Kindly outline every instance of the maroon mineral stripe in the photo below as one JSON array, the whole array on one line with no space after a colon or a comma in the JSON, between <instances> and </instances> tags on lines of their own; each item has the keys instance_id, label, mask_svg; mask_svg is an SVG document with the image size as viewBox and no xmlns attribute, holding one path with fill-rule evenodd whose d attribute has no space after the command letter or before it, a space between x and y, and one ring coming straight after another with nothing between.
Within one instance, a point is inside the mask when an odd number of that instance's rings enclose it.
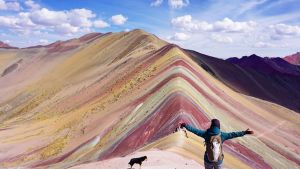
<instances>
[{"instance_id":1,"label":"maroon mineral stripe","mask_svg":"<svg viewBox=\"0 0 300 169\"><path fill-rule=\"evenodd\" d=\"M12 129L10 128L1 128L0 131L2 131Z\"/></svg>"},{"instance_id":2,"label":"maroon mineral stripe","mask_svg":"<svg viewBox=\"0 0 300 169\"><path fill-rule=\"evenodd\" d=\"M283 156L299 165L300 167L300 160L290 154L287 153L282 150L283 149L278 148L269 142L263 139L260 139L264 144L270 148Z\"/></svg>"},{"instance_id":3,"label":"maroon mineral stripe","mask_svg":"<svg viewBox=\"0 0 300 169\"><path fill-rule=\"evenodd\" d=\"M249 165L254 168L265 169L272 169L272 167L263 160L263 158L248 148L244 146L239 143L236 143L232 141L226 141L224 145L223 143L224 150L228 152L243 161Z\"/></svg>"},{"instance_id":4,"label":"maroon mineral stripe","mask_svg":"<svg viewBox=\"0 0 300 169\"><path fill-rule=\"evenodd\" d=\"M106 152L108 153L103 156L99 159L107 159L112 157L125 155L140 147L146 143L156 140L173 132L177 124L173 124L171 128L163 124L168 124L168 120L172 120L172 117L176 117L178 122L182 118L180 112L185 112L189 114L195 118L200 124L208 123L209 121L204 112L203 112L191 102L182 94L174 93L167 98L160 106L157 110L152 113L151 117L147 118L145 122L140 126L139 126L129 135L124 139L119 142L111 152ZM162 132L155 132L160 131Z\"/></svg>"}]
</instances>

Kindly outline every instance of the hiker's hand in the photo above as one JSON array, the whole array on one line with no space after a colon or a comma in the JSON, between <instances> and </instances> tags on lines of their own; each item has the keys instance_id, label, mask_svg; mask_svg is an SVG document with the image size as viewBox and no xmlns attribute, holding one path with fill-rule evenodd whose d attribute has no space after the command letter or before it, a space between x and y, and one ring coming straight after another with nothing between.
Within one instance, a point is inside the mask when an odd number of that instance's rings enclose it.
<instances>
[{"instance_id":1,"label":"hiker's hand","mask_svg":"<svg viewBox=\"0 0 300 169\"><path fill-rule=\"evenodd\" d=\"M254 134L254 132L248 128L245 132L247 134Z\"/></svg>"},{"instance_id":2,"label":"hiker's hand","mask_svg":"<svg viewBox=\"0 0 300 169\"><path fill-rule=\"evenodd\" d=\"M182 122L180 122L179 125L180 128L182 128L186 126L186 123Z\"/></svg>"}]
</instances>

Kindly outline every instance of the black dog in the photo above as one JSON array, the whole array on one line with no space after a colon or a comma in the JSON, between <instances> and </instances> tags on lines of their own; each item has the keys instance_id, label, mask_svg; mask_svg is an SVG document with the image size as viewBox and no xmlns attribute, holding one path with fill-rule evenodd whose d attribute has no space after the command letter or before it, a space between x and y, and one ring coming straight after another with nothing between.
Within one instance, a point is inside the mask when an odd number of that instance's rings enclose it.
<instances>
[{"instance_id":1,"label":"black dog","mask_svg":"<svg viewBox=\"0 0 300 169\"><path fill-rule=\"evenodd\" d=\"M132 166L135 164L139 164L141 168L141 166L143 161L147 159L147 156L143 156L143 157L136 158L132 158L128 164L130 165L130 169L132 169Z\"/></svg>"}]
</instances>

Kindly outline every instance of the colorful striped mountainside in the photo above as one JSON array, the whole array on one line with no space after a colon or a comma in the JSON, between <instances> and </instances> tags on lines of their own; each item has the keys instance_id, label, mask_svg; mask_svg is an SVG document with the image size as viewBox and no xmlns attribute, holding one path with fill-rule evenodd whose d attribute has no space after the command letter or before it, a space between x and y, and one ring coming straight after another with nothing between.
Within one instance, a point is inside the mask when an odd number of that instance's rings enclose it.
<instances>
[{"instance_id":1,"label":"colorful striped mountainside","mask_svg":"<svg viewBox=\"0 0 300 169\"><path fill-rule=\"evenodd\" d=\"M96 33L86 35L80 38L57 42L46 46L38 46L20 49L0 49L0 168L102 168L126 168L130 158L137 156L148 155L148 161L143 164L146 169L156 168L203 168L203 156L205 149L202 139L189 132L187 139L182 131L174 133L179 121L184 120L199 128L205 129L209 127L211 118L218 118L221 122L221 129L228 132L244 130L249 128L255 131L255 135L243 137L227 141L223 146L225 153L224 168L300 168L300 129L299 99L300 83L299 77L279 73L275 78L267 79L265 75L224 60L214 58L191 51L185 50L173 44L169 44L153 35L140 30L134 30L129 32L109 33L104 34ZM294 99L284 97L288 92ZM277 87L279 93L273 93Z\"/></svg>"}]
</instances>

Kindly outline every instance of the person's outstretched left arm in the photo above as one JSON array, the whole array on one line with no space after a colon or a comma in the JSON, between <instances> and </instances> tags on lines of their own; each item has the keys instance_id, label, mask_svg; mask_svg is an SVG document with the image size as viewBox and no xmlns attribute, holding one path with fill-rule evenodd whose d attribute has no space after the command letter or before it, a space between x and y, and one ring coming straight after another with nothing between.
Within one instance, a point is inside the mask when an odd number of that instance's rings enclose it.
<instances>
[{"instance_id":1,"label":"person's outstretched left arm","mask_svg":"<svg viewBox=\"0 0 300 169\"><path fill-rule=\"evenodd\" d=\"M203 138L206 131L196 128L195 128L192 126L184 123L180 123L180 127L183 128L184 127L189 131Z\"/></svg>"},{"instance_id":2,"label":"person's outstretched left arm","mask_svg":"<svg viewBox=\"0 0 300 169\"><path fill-rule=\"evenodd\" d=\"M254 134L254 132L248 129L244 131L235 132L231 132L227 133L226 132L222 132L222 136L224 141L227 140L232 139L237 137L241 137L247 134Z\"/></svg>"}]
</instances>

